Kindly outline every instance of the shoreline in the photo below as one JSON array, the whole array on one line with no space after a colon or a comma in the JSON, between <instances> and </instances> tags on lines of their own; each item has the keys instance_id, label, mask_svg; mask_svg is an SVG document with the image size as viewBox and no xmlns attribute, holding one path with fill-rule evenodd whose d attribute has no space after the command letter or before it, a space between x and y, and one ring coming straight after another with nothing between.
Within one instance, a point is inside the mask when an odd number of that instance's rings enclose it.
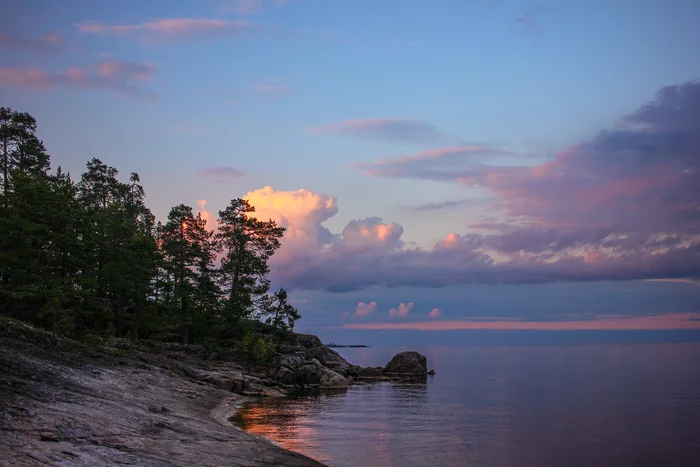
<instances>
[{"instance_id":1,"label":"shoreline","mask_svg":"<svg viewBox=\"0 0 700 467\"><path fill-rule=\"evenodd\" d=\"M320 466L324 465L301 454L284 449L265 437L249 433L227 420L252 398L182 374L182 369L208 371L214 365L187 355L169 351L162 355L141 351L124 351L117 348L89 346L55 336L22 323L0 320L0 465L32 466L47 465L69 465L84 466L125 464L151 466L248 466L261 465Z\"/></svg>"}]
</instances>

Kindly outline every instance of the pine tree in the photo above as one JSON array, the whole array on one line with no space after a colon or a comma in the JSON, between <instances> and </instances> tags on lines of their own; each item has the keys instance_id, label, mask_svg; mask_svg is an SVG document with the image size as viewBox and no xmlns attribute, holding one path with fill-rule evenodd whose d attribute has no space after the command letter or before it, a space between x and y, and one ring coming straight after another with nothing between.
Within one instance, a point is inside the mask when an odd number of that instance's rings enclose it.
<instances>
[{"instance_id":1,"label":"pine tree","mask_svg":"<svg viewBox=\"0 0 700 467\"><path fill-rule=\"evenodd\" d=\"M11 314L36 323L46 325L65 321L65 316L57 316L58 312L64 312L76 303L74 280L78 267L76 260L78 249L76 234L76 221L79 217L79 208L75 200L75 188L70 179L59 170L56 175L23 173L16 167L13 171L13 190L8 196L8 204L2 209L3 214L0 218L0 274L2 278L0 292L4 309L2 314Z\"/></svg>"},{"instance_id":2,"label":"pine tree","mask_svg":"<svg viewBox=\"0 0 700 467\"><path fill-rule=\"evenodd\" d=\"M288 293L284 288L280 288L280 290L272 295L266 296L260 309L260 315L261 321L273 326L277 330L281 332L292 331L297 320L302 319L296 308L287 302L288 298Z\"/></svg>"},{"instance_id":3,"label":"pine tree","mask_svg":"<svg viewBox=\"0 0 700 467\"><path fill-rule=\"evenodd\" d=\"M267 276L269 272L268 260L280 246L280 239L285 231L284 227L278 227L273 220L261 221L251 215L256 211L247 201L239 198L233 200L225 210L219 212L219 230L216 236L223 249L220 273L221 282L228 295L225 304L225 315L227 327L230 333L240 319L247 318L262 304L261 300L269 290L270 282Z\"/></svg>"},{"instance_id":4,"label":"pine tree","mask_svg":"<svg viewBox=\"0 0 700 467\"><path fill-rule=\"evenodd\" d=\"M118 336L125 334L129 326L127 320L132 318L131 328L138 338L138 320L142 305L149 293L149 288L156 271L156 243L153 235L155 219L144 203L145 194L137 174L132 174L128 185L117 180L118 171L95 158L89 162L78 186L78 198L84 210L81 235L82 243L82 273L80 279L81 290L85 292L87 326L101 328L112 324Z\"/></svg>"},{"instance_id":5,"label":"pine tree","mask_svg":"<svg viewBox=\"0 0 700 467\"><path fill-rule=\"evenodd\" d=\"M215 245L212 231L207 230L205 221L199 214L195 216L191 207L183 205L179 205L172 208L168 216L168 222L162 226L159 238L159 242L164 262L166 306L173 312L174 320L183 337L183 343L189 343L201 333L202 317L209 311L214 311L218 302L218 290L213 279L213 262L215 254Z\"/></svg>"},{"instance_id":6,"label":"pine tree","mask_svg":"<svg viewBox=\"0 0 700 467\"><path fill-rule=\"evenodd\" d=\"M300 317L296 309L287 303L287 294L284 288L269 296L269 259L279 247L284 230L272 221L261 221L254 217L254 209L246 200L234 199L226 209L219 212L219 231L215 236L200 214L194 215L191 206L179 205L172 209L165 224L157 223L145 203L145 191L137 174L132 173L125 184L118 179L119 172L98 159L92 159L77 185L59 168L54 175L49 173L50 159L36 134L37 123L31 115L0 106L0 313L29 321L58 331L75 334L112 332L118 336L173 338L189 343L238 337L237 328L243 318L257 317L282 330L291 329ZM218 253L222 253L221 266L218 270L214 264Z\"/></svg>"},{"instance_id":7,"label":"pine tree","mask_svg":"<svg viewBox=\"0 0 700 467\"><path fill-rule=\"evenodd\" d=\"M43 144L35 135L37 126L36 121L30 114L26 113L15 112L6 107L0 107L0 176L2 180L2 194L5 205L8 201L8 196L12 189L12 175L13 169L18 168L23 173L43 174L49 169L49 157L46 153Z\"/></svg>"}]
</instances>

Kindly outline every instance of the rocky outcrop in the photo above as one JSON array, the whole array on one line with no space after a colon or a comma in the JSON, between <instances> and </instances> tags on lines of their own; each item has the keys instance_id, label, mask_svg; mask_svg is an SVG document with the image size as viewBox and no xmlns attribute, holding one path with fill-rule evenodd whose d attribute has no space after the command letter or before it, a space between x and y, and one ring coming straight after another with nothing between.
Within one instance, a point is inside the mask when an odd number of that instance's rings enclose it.
<instances>
[{"instance_id":1,"label":"rocky outcrop","mask_svg":"<svg viewBox=\"0 0 700 467\"><path fill-rule=\"evenodd\" d=\"M338 373L332 370L326 370L321 377L320 382L320 389L347 389L348 385L348 380L344 377Z\"/></svg>"},{"instance_id":2,"label":"rocky outcrop","mask_svg":"<svg viewBox=\"0 0 700 467\"><path fill-rule=\"evenodd\" d=\"M396 354L388 364L385 367L382 373L387 376L416 376L420 375L425 376L427 375L427 358L423 355L414 351L407 351Z\"/></svg>"},{"instance_id":3,"label":"rocky outcrop","mask_svg":"<svg viewBox=\"0 0 700 467\"><path fill-rule=\"evenodd\" d=\"M353 371L354 366L349 363L338 353L324 345L318 337L305 334L296 334L294 341L282 348L278 363L279 367L274 371L275 378L286 387L304 389L314 388L325 389L346 389L357 373Z\"/></svg>"},{"instance_id":4,"label":"rocky outcrop","mask_svg":"<svg viewBox=\"0 0 700 467\"><path fill-rule=\"evenodd\" d=\"M326 367L315 358L299 366L294 374L293 379L294 383L302 388L311 387L317 387L321 389L342 389L347 388L348 384L346 377Z\"/></svg>"},{"instance_id":5,"label":"rocky outcrop","mask_svg":"<svg viewBox=\"0 0 700 467\"><path fill-rule=\"evenodd\" d=\"M278 397L297 389L343 390L355 382L395 379L422 382L427 377L426 357L416 352L401 352L384 367L360 367L349 363L337 352L326 347L315 335L296 335L281 349L275 362L267 367L245 367L229 362L213 362L196 346L147 342L136 345L125 340L116 340L103 347L80 344L11 320L0 319L0 465L112 465L121 463L135 465L287 465L291 466L320 465L305 457L276 447L265 440L231 428L227 420L245 396Z\"/></svg>"},{"instance_id":6,"label":"rocky outcrop","mask_svg":"<svg viewBox=\"0 0 700 467\"><path fill-rule=\"evenodd\" d=\"M285 385L305 389L310 388L335 389L345 387L355 381L362 382L381 380L401 380L415 382L421 382L426 380L428 374L426 357L420 353L411 351L398 353L385 367L362 367L350 364L337 352L325 346L318 337L312 335L298 334L295 341L283 349L279 362L280 366L272 372L279 381ZM345 378L345 384L341 383L341 379L335 375ZM325 374L326 378L321 382Z\"/></svg>"},{"instance_id":7,"label":"rocky outcrop","mask_svg":"<svg viewBox=\"0 0 700 467\"><path fill-rule=\"evenodd\" d=\"M163 466L223 465L232 466L309 466L322 465L307 457L282 449L265 439L231 427L228 419L246 398L231 392L242 380L245 385L240 391L260 389L266 382L265 378L249 375L229 364L213 364L182 353L171 357L136 349L124 350L112 347L89 347L39 331L20 323L5 321L0 317L0 465L25 466L105 466L118 465Z\"/></svg>"}]
</instances>

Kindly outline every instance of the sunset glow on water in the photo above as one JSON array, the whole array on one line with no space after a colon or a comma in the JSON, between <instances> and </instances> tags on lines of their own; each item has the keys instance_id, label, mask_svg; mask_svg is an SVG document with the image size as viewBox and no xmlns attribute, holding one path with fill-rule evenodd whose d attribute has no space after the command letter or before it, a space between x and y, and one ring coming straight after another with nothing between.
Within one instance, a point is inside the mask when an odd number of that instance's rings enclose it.
<instances>
[{"instance_id":1,"label":"sunset glow on water","mask_svg":"<svg viewBox=\"0 0 700 467\"><path fill-rule=\"evenodd\" d=\"M697 423L700 411L700 344L636 344L620 345L589 345L559 346L476 346L419 348L437 374L424 385L409 385L384 382L354 386L345 392L295 398L262 400L245 407L234 421L248 431L268 437L280 445L305 454L332 466L528 466L535 465L602 466L691 465L700 455ZM372 347L361 349L339 349L348 360L361 365L382 365L395 353L405 348Z\"/></svg>"}]
</instances>

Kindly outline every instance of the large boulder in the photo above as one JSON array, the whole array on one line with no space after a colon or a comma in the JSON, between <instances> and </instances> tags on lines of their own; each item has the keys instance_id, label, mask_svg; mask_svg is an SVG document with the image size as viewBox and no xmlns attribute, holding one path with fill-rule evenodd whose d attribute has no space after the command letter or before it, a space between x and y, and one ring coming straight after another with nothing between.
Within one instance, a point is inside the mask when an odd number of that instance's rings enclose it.
<instances>
[{"instance_id":1,"label":"large boulder","mask_svg":"<svg viewBox=\"0 0 700 467\"><path fill-rule=\"evenodd\" d=\"M323 366L318 360L313 359L299 368L295 373L294 382L302 386L318 386L325 389L347 388L347 381L344 376Z\"/></svg>"},{"instance_id":2,"label":"large boulder","mask_svg":"<svg viewBox=\"0 0 700 467\"><path fill-rule=\"evenodd\" d=\"M319 359L326 367L336 372L346 376L350 374L349 370L351 366L342 356L335 351L331 349L324 346L323 351Z\"/></svg>"},{"instance_id":3,"label":"large boulder","mask_svg":"<svg viewBox=\"0 0 700 467\"><path fill-rule=\"evenodd\" d=\"M322 366L319 361L314 359L299 367L295 374L295 378L294 379L295 383L303 386L312 385L319 385L325 367Z\"/></svg>"},{"instance_id":4,"label":"large boulder","mask_svg":"<svg viewBox=\"0 0 700 467\"><path fill-rule=\"evenodd\" d=\"M296 344L288 349L281 362L285 366L292 368L300 366L298 359L300 357L306 361L314 359L318 360L322 365L343 375L347 376L350 365L340 354L324 345L317 336L305 334L296 334Z\"/></svg>"},{"instance_id":5,"label":"large boulder","mask_svg":"<svg viewBox=\"0 0 700 467\"><path fill-rule=\"evenodd\" d=\"M347 388L348 384L346 378L340 374L332 370L327 369L323 373L320 380L320 389L343 389Z\"/></svg>"},{"instance_id":6,"label":"large boulder","mask_svg":"<svg viewBox=\"0 0 700 467\"><path fill-rule=\"evenodd\" d=\"M385 367L383 373L384 375L393 376L416 375L427 375L427 360L425 356L415 351L406 351L395 355L389 363Z\"/></svg>"}]
</instances>

